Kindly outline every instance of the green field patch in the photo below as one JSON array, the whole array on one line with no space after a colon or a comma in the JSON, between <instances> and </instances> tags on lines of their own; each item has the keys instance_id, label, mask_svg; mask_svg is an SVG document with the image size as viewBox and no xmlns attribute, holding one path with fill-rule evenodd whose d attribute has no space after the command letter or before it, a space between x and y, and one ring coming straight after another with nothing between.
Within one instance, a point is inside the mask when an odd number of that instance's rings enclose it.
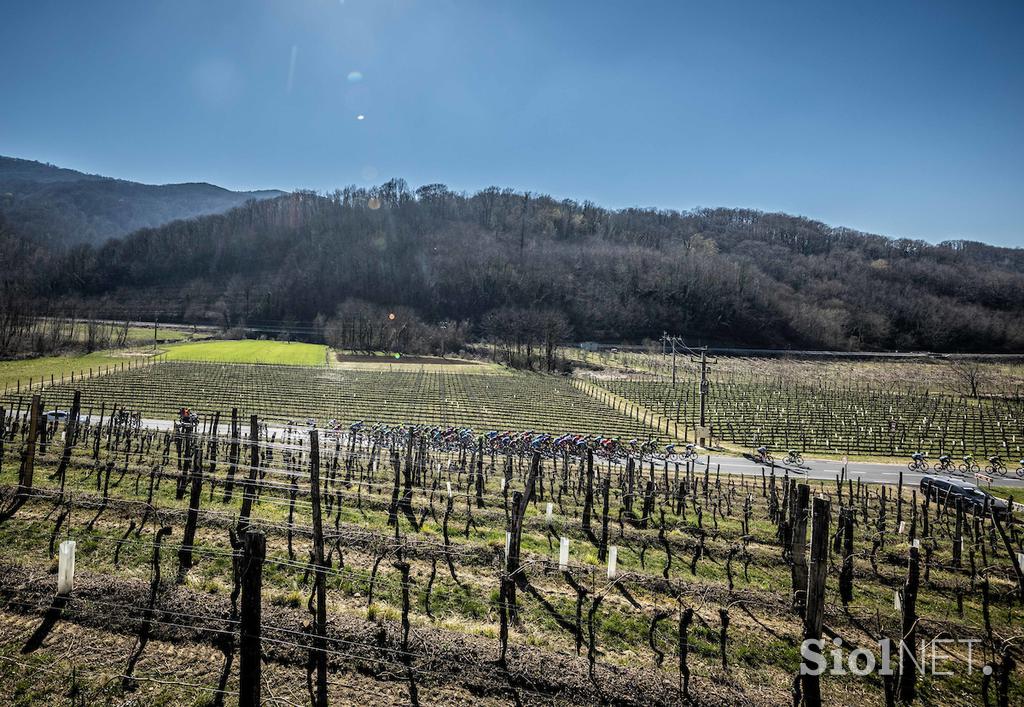
<instances>
[{"instance_id":1,"label":"green field patch","mask_svg":"<svg viewBox=\"0 0 1024 707\"><path fill-rule=\"evenodd\" d=\"M77 378L83 375L88 376L91 368L94 375L107 368L120 364L125 359L113 350L80 355L50 356L11 361L0 361L0 385L6 392L13 392L19 388L25 392L31 380L33 387L38 389L41 379L48 385L52 375L54 383L59 383L63 375L68 381L73 372Z\"/></svg>"},{"instance_id":2,"label":"green field patch","mask_svg":"<svg viewBox=\"0 0 1024 707\"><path fill-rule=\"evenodd\" d=\"M190 343L168 346L164 355L167 360L216 362L223 363L254 363L281 364L303 366L320 366L325 364L327 347L323 345L293 342L246 340L228 340Z\"/></svg>"}]
</instances>

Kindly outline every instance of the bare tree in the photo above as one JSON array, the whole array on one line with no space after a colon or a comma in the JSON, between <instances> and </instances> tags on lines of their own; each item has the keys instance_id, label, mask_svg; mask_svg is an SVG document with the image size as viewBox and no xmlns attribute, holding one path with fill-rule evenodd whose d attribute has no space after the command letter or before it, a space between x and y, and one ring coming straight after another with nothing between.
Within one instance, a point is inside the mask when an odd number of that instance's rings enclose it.
<instances>
[{"instance_id":1,"label":"bare tree","mask_svg":"<svg viewBox=\"0 0 1024 707\"><path fill-rule=\"evenodd\" d=\"M963 358L949 359L949 367L953 380L953 388L960 394L974 398L979 398L979 390L988 383L989 376L983 363L979 360Z\"/></svg>"}]
</instances>

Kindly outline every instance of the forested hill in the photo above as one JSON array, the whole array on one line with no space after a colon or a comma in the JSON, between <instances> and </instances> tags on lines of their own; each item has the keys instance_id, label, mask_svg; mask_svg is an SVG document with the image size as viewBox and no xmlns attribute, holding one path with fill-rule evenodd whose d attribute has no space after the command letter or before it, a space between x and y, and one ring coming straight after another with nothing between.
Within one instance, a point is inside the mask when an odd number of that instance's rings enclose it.
<instances>
[{"instance_id":1,"label":"forested hill","mask_svg":"<svg viewBox=\"0 0 1024 707\"><path fill-rule=\"evenodd\" d=\"M109 315L209 321L231 326L258 320L310 322L356 300L413 311L426 321L465 321L474 334L483 335L496 321L514 329L517 313L547 313L537 321L561 328L560 336L577 340L636 341L668 331L682 334L691 343L855 349L1024 351L1024 251L968 242L934 245L861 233L789 215L732 209L704 209L688 212L630 209L618 211L493 188L472 195L456 194L437 184L410 191L399 179L370 190L352 188L325 196L305 192L245 205L227 213L172 223L96 247L81 246L66 254L40 254L22 246L15 271L37 297L59 292L62 304ZM20 241L8 238L8 247L17 251Z\"/></svg>"},{"instance_id":2,"label":"forested hill","mask_svg":"<svg viewBox=\"0 0 1024 707\"><path fill-rule=\"evenodd\" d=\"M159 226L174 220L224 212L249 200L281 196L281 191L234 192L206 183L150 185L92 175L33 161L0 156L0 214L19 235L49 246L88 242L97 244L142 228Z\"/></svg>"}]
</instances>

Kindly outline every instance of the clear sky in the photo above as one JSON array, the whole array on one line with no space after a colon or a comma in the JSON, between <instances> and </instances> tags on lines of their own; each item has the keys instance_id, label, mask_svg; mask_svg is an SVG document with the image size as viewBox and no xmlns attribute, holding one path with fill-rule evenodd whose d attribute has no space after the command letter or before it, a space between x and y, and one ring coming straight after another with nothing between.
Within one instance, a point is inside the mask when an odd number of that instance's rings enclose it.
<instances>
[{"instance_id":1,"label":"clear sky","mask_svg":"<svg viewBox=\"0 0 1024 707\"><path fill-rule=\"evenodd\" d=\"M847 2L785 0L670 2L423 0L151 0L5 1L0 16L0 153L143 182L208 181L232 188L325 189L403 177L413 186L436 181L468 192L493 184L595 202L605 206L735 206L784 211L887 235L938 240L961 237L1024 247L1024 2Z\"/></svg>"}]
</instances>

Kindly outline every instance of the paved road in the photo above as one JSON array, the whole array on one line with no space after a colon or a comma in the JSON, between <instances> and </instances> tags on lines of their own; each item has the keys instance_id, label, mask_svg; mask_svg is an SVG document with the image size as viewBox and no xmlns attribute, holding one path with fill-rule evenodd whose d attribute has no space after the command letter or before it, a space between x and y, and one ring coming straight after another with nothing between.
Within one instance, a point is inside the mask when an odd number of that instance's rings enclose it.
<instances>
[{"instance_id":1,"label":"paved road","mask_svg":"<svg viewBox=\"0 0 1024 707\"><path fill-rule=\"evenodd\" d=\"M905 464L888 464L850 461L847 465L847 477L855 480L859 478L862 482L877 483L898 483L900 472L903 473L904 486L918 486L923 474L909 471ZM776 464L776 475L782 474L788 469L791 476L819 479L833 479L841 473L843 465L842 461L806 459L804 463L805 469L797 469ZM712 465L720 464L723 473L760 475L762 466L744 458L724 455L711 454L710 459ZM1011 468L1006 477L991 477L994 485L1024 487L1024 480L1018 479ZM984 479L978 479L971 475L967 479L984 487L989 483ZM700 462L705 463L706 457L702 456Z\"/></svg>"},{"instance_id":2,"label":"paved road","mask_svg":"<svg viewBox=\"0 0 1024 707\"><path fill-rule=\"evenodd\" d=\"M903 472L904 485L908 487L917 487L923 474L908 471L906 464L888 464L850 461L847 465L847 478L868 483L898 483L900 471ZM806 459L803 468L787 467L777 463L775 467L777 476L782 475L788 470L791 476L813 479L825 479L834 480L841 472L843 465L842 461ZM763 466L741 457L719 454L710 454L710 461L713 469L720 466L722 473L733 474L745 474L759 477ZM991 484L1003 486L1017 486L1024 487L1024 480L1017 479L1012 468L1005 477L993 477ZM144 419L142 425L161 430L172 430L174 422L168 420ZM972 476L967 479L984 487L990 483L984 479L977 479ZM707 464L708 456L700 455L700 466ZM271 427L269 430L278 432L281 437L284 427ZM771 467L764 467L767 473Z\"/></svg>"}]
</instances>

